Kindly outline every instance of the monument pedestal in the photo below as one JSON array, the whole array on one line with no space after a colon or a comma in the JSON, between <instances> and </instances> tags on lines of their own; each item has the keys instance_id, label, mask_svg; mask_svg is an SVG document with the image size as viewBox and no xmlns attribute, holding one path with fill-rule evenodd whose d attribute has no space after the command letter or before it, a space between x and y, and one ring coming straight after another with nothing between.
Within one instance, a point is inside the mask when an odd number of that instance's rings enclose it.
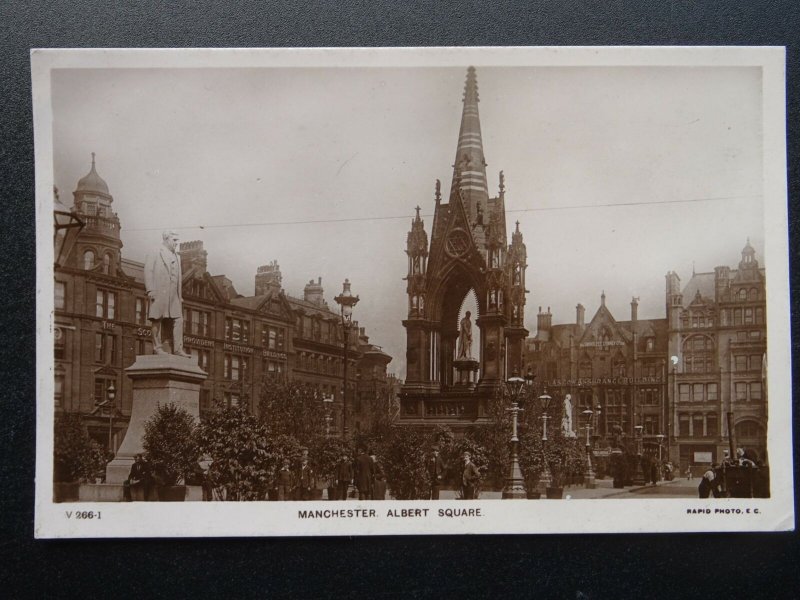
<instances>
[{"instance_id":1,"label":"monument pedestal","mask_svg":"<svg viewBox=\"0 0 800 600\"><path fill-rule=\"evenodd\" d=\"M456 370L456 377L455 386L470 389L475 389L477 382L477 375L479 367L479 362L471 357L458 359L453 361L453 365Z\"/></svg>"},{"instance_id":2,"label":"monument pedestal","mask_svg":"<svg viewBox=\"0 0 800 600\"><path fill-rule=\"evenodd\" d=\"M143 453L143 437L146 422L155 414L158 405L175 404L183 408L199 421L199 394L202 383L207 377L206 373L200 369L195 360L170 354L138 355L134 364L124 370L133 381L133 390L131 416L126 435L113 460L107 465L106 480L107 484L122 483L127 479L136 454Z\"/></svg>"}]
</instances>

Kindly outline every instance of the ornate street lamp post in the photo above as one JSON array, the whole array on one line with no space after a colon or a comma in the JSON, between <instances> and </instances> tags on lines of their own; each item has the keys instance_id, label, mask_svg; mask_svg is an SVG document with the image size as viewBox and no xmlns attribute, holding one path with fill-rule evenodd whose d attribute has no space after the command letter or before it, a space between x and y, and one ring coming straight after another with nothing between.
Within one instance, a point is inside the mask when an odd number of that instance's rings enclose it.
<instances>
[{"instance_id":1,"label":"ornate street lamp post","mask_svg":"<svg viewBox=\"0 0 800 600\"><path fill-rule=\"evenodd\" d=\"M95 408L89 413L93 416L109 417L108 442L109 451L114 452L113 441L113 427L114 419L119 413L115 403L116 393L116 389L112 380L106 390L106 400L101 401L95 398Z\"/></svg>"},{"instance_id":2,"label":"ornate street lamp post","mask_svg":"<svg viewBox=\"0 0 800 600\"><path fill-rule=\"evenodd\" d=\"M329 396L323 396L323 404L325 411L325 415L324 419L326 424L326 438L330 438L330 429L331 423L333 418L331 413L334 400L333 395Z\"/></svg>"},{"instance_id":3,"label":"ornate street lamp post","mask_svg":"<svg viewBox=\"0 0 800 600\"><path fill-rule=\"evenodd\" d=\"M593 411L590 408L581 413L586 417L586 423L585 427L586 433L586 460L585 487L588 489L593 489L596 487L595 478L591 458L591 436Z\"/></svg>"},{"instance_id":4,"label":"ornate street lamp post","mask_svg":"<svg viewBox=\"0 0 800 600\"><path fill-rule=\"evenodd\" d=\"M76 240L80 232L84 226L84 222L64 205L60 200L57 188L54 188L54 208L53 212L54 216L54 263L59 267L63 267Z\"/></svg>"},{"instance_id":5,"label":"ornate street lamp post","mask_svg":"<svg viewBox=\"0 0 800 600\"><path fill-rule=\"evenodd\" d=\"M546 451L547 433L547 422L550 417L548 411L552 398L545 389L543 393L539 398L542 410L542 416L540 417L543 423L542 434L542 447L543 469L540 479L539 486L545 489L551 486L552 478L549 470Z\"/></svg>"},{"instance_id":6,"label":"ornate street lamp post","mask_svg":"<svg viewBox=\"0 0 800 600\"><path fill-rule=\"evenodd\" d=\"M351 292L349 279L344 280L342 293L333 299L340 305L340 310L344 341L344 348L343 355L344 359L343 376L344 390L343 388L342 438L347 439L349 434L348 427L347 399L348 395L348 357L349 333L352 323L352 315L353 309L359 300L359 296L353 296Z\"/></svg>"},{"instance_id":7,"label":"ornate street lamp post","mask_svg":"<svg viewBox=\"0 0 800 600\"><path fill-rule=\"evenodd\" d=\"M511 407L506 410L512 414L511 459L510 473L507 478L502 495L502 499L523 499L527 497L524 478L519 464L518 451L519 442L518 433L518 415L523 409L519 407L519 403L522 398L524 389L532 386L534 377L530 370L524 379L515 374L506 382L506 391L511 399Z\"/></svg>"},{"instance_id":8,"label":"ornate street lamp post","mask_svg":"<svg viewBox=\"0 0 800 600\"><path fill-rule=\"evenodd\" d=\"M665 436L664 434L659 434L655 437L657 437L659 449L659 462L663 461L662 460L662 447Z\"/></svg>"},{"instance_id":9,"label":"ornate street lamp post","mask_svg":"<svg viewBox=\"0 0 800 600\"><path fill-rule=\"evenodd\" d=\"M642 467L643 445L643 425L635 425L635 433L637 448L637 459L636 472L634 477L633 484L639 486L647 484Z\"/></svg>"}]
</instances>

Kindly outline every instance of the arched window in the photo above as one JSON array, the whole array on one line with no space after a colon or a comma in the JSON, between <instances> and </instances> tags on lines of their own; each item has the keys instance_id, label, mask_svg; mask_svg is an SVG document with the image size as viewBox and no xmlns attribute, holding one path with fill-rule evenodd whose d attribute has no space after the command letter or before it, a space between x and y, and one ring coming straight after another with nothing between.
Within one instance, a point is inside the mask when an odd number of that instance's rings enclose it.
<instances>
[{"instance_id":1,"label":"arched window","mask_svg":"<svg viewBox=\"0 0 800 600\"><path fill-rule=\"evenodd\" d=\"M758 290L755 288L751 288L749 291L749 300L753 301L758 300Z\"/></svg>"},{"instance_id":2,"label":"arched window","mask_svg":"<svg viewBox=\"0 0 800 600\"><path fill-rule=\"evenodd\" d=\"M95 264L95 253L91 250L85 250L83 257L83 266L84 270L90 270L94 268Z\"/></svg>"},{"instance_id":3,"label":"arched window","mask_svg":"<svg viewBox=\"0 0 800 600\"><path fill-rule=\"evenodd\" d=\"M625 359L621 354L617 354L614 358L613 367L613 377L627 377L627 369Z\"/></svg>"},{"instance_id":4,"label":"arched window","mask_svg":"<svg viewBox=\"0 0 800 600\"><path fill-rule=\"evenodd\" d=\"M738 297L739 301L746 301L747 299L747 291L743 288L741 289L740 289L738 293Z\"/></svg>"},{"instance_id":5,"label":"arched window","mask_svg":"<svg viewBox=\"0 0 800 600\"><path fill-rule=\"evenodd\" d=\"M685 372L690 373L705 373L710 372L713 368L713 352L714 348L713 341L708 337L704 335L692 335L684 341L684 356Z\"/></svg>"},{"instance_id":6,"label":"arched window","mask_svg":"<svg viewBox=\"0 0 800 600\"><path fill-rule=\"evenodd\" d=\"M764 436L764 429L759 423L753 420L745 420L735 424L735 436L737 440L747 439L751 440L761 438Z\"/></svg>"},{"instance_id":7,"label":"arched window","mask_svg":"<svg viewBox=\"0 0 800 600\"><path fill-rule=\"evenodd\" d=\"M105 274L109 274L110 270L111 260L111 254L107 253L103 255L103 273Z\"/></svg>"}]
</instances>

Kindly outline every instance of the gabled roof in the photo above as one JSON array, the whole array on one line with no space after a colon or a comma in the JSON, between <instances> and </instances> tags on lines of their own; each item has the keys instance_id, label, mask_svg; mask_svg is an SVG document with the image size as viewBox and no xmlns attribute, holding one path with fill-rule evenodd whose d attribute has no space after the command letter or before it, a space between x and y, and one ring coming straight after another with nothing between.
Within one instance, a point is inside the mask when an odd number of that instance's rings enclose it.
<instances>
[{"instance_id":1,"label":"gabled roof","mask_svg":"<svg viewBox=\"0 0 800 600\"><path fill-rule=\"evenodd\" d=\"M694 273L682 291L683 301L683 306L687 307L695 300L698 290L702 297L713 301L715 297L715 272L707 272L703 273ZM732 276L737 272L733 269L731 273Z\"/></svg>"}]
</instances>

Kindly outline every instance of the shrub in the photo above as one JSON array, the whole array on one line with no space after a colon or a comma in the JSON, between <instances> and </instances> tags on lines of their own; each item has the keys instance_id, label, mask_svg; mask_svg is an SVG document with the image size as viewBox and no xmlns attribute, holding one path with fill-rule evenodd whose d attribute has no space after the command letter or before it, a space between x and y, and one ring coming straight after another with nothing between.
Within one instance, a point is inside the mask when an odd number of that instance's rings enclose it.
<instances>
[{"instance_id":1,"label":"shrub","mask_svg":"<svg viewBox=\"0 0 800 600\"><path fill-rule=\"evenodd\" d=\"M272 484L272 477L279 459L277 447L270 443L267 428L243 406L233 407L224 407L217 404L198 428L198 439L200 452L212 460L208 475L217 497L227 500L263 500Z\"/></svg>"},{"instance_id":2,"label":"shrub","mask_svg":"<svg viewBox=\"0 0 800 600\"><path fill-rule=\"evenodd\" d=\"M318 436L313 439L309 445L309 461L316 473L318 486L332 485L335 475L336 466L343 455L352 456L353 452L351 446L341 438L335 437Z\"/></svg>"},{"instance_id":3,"label":"shrub","mask_svg":"<svg viewBox=\"0 0 800 600\"><path fill-rule=\"evenodd\" d=\"M72 414L63 414L56 419L54 435L54 482L65 482L92 481L103 472L108 461L105 450L95 441L90 438L84 426L80 415Z\"/></svg>"},{"instance_id":4,"label":"shrub","mask_svg":"<svg viewBox=\"0 0 800 600\"><path fill-rule=\"evenodd\" d=\"M301 444L309 444L315 437L323 434L325 430L325 411L322 398L316 389L306 384L265 378L261 385L259 408L260 419L267 429L275 435L279 434L292 436Z\"/></svg>"},{"instance_id":5,"label":"shrub","mask_svg":"<svg viewBox=\"0 0 800 600\"><path fill-rule=\"evenodd\" d=\"M383 450L383 464L391 496L399 500L419 499L427 497L428 492L428 481L425 460L427 441L421 434L411 428L400 426L396 426L391 429Z\"/></svg>"},{"instance_id":6,"label":"shrub","mask_svg":"<svg viewBox=\"0 0 800 600\"><path fill-rule=\"evenodd\" d=\"M194 417L183 408L173 403L157 406L156 413L146 422L143 440L143 447L154 477L161 484L170 486L186 480L189 474L196 470L200 456L196 438L196 425Z\"/></svg>"}]
</instances>

